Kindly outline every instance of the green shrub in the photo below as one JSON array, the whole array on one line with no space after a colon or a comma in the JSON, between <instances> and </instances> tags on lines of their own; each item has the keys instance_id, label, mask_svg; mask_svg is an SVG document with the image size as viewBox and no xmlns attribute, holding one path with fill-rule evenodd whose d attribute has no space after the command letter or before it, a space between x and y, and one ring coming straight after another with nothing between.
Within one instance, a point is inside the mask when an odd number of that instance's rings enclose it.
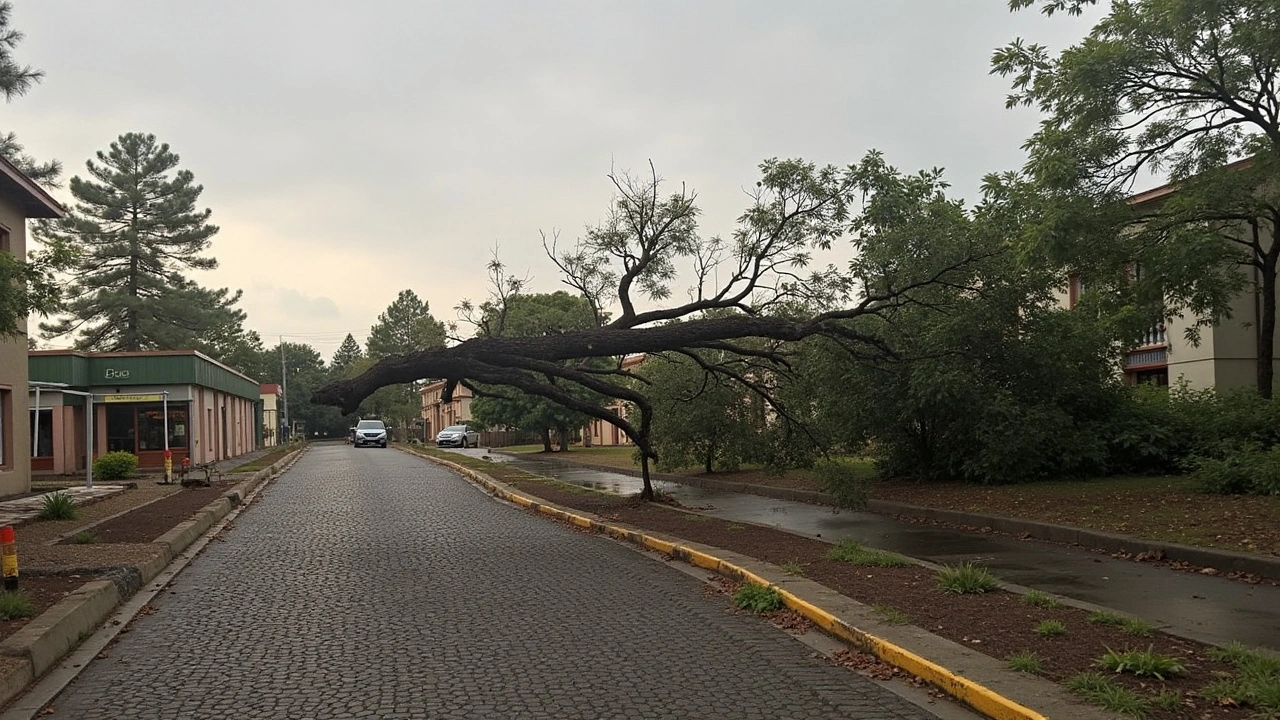
<instances>
[{"instance_id":1,"label":"green shrub","mask_svg":"<svg viewBox=\"0 0 1280 720\"><path fill-rule=\"evenodd\" d=\"M909 567L912 563L902 557L883 551L865 548L855 541L847 538L828 551L826 556L828 560L844 562L860 566L875 567Z\"/></svg>"},{"instance_id":2,"label":"green shrub","mask_svg":"<svg viewBox=\"0 0 1280 720\"><path fill-rule=\"evenodd\" d=\"M74 520L79 516L79 512L70 493L59 491L45 495L42 502L42 506L36 517L40 520L47 520L51 521L62 520Z\"/></svg>"},{"instance_id":3,"label":"green shrub","mask_svg":"<svg viewBox=\"0 0 1280 720\"><path fill-rule=\"evenodd\" d=\"M1227 451L1221 458L1197 457L1192 460L1193 471L1192 475L1203 491L1218 494L1240 494L1273 495L1280 494L1280 445L1265 451L1255 444L1246 444Z\"/></svg>"},{"instance_id":4,"label":"green shrub","mask_svg":"<svg viewBox=\"0 0 1280 720\"><path fill-rule=\"evenodd\" d=\"M1175 676L1185 674L1186 670L1179 660L1156 652L1150 646L1145 650L1128 650L1120 652L1110 649L1096 662L1098 666L1116 673L1127 673L1139 676L1150 676L1162 681Z\"/></svg>"},{"instance_id":5,"label":"green shrub","mask_svg":"<svg viewBox=\"0 0 1280 720\"><path fill-rule=\"evenodd\" d=\"M945 566L936 573L940 588L948 593L959 594L979 594L989 592L999 588L999 580L985 568L971 562L967 562L957 566Z\"/></svg>"},{"instance_id":6,"label":"green shrub","mask_svg":"<svg viewBox=\"0 0 1280 720\"><path fill-rule=\"evenodd\" d=\"M814 466L813 472L822 489L831 495L838 507L850 509L865 509L870 496L871 482L861 464L848 458L833 458L819 461Z\"/></svg>"},{"instance_id":7,"label":"green shrub","mask_svg":"<svg viewBox=\"0 0 1280 720\"><path fill-rule=\"evenodd\" d=\"M734 595L733 600L735 605L739 608L749 610L756 613L770 612L782 609L783 605L782 599L776 588L764 586L753 583L748 583L740 588Z\"/></svg>"},{"instance_id":8,"label":"green shrub","mask_svg":"<svg viewBox=\"0 0 1280 720\"><path fill-rule=\"evenodd\" d=\"M117 480L129 477L135 472L139 459L131 453L120 451L105 453L93 461L93 469L95 477L102 480Z\"/></svg>"},{"instance_id":9,"label":"green shrub","mask_svg":"<svg viewBox=\"0 0 1280 720\"><path fill-rule=\"evenodd\" d=\"M27 595L21 592L0 591L0 620L11 620L30 617L35 615L35 606Z\"/></svg>"},{"instance_id":10,"label":"green shrub","mask_svg":"<svg viewBox=\"0 0 1280 720\"><path fill-rule=\"evenodd\" d=\"M1237 642L1233 642L1224 648L1212 650L1210 654L1215 659L1233 666L1238 670L1234 677L1221 678L1203 689L1200 693L1211 700L1229 699L1239 704L1268 711L1258 717L1280 717L1280 655L1265 651L1252 650Z\"/></svg>"}]
</instances>

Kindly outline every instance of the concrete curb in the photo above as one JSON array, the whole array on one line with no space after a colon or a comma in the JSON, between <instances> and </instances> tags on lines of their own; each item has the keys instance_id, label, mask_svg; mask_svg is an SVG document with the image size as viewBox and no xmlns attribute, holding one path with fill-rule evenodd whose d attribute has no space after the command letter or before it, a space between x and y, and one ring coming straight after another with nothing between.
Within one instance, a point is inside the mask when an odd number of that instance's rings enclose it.
<instances>
[{"instance_id":1,"label":"concrete curb","mask_svg":"<svg viewBox=\"0 0 1280 720\"><path fill-rule=\"evenodd\" d=\"M1110 553L1161 553L1165 560L1214 569L1224 572L1242 572L1280 581L1280 558L1138 538L1120 534L1030 520L927 507L892 501L871 499L866 510L891 517L933 521L977 528L988 528L1001 533L1100 550ZM651 473L651 479L726 492L735 492L820 505L835 506L831 496L821 492L765 486L710 478L692 477L666 473ZM550 458L537 457L539 461L565 466L573 466L637 477L642 476L639 470Z\"/></svg>"},{"instance_id":2,"label":"concrete curb","mask_svg":"<svg viewBox=\"0 0 1280 720\"><path fill-rule=\"evenodd\" d=\"M0 644L0 655L18 658L24 662L0 676L0 706L9 703L98 627L126 598L113 580L93 580L82 585ZM157 576L183 551L238 505L256 488L289 468L306 449L306 445L244 481L153 542L157 551L149 560L125 568L126 572L137 572L143 587Z\"/></svg>"},{"instance_id":3,"label":"concrete curb","mask_svg":"<svg viewBox=\"0 0 1280 720\"><path fill-rule=\"evenodd\" d=\"M812 581L788 576L775 566L728 551L646 531L558 505L523 493L486 475L441 458L412 453L464 475L495 496L519 506L619 540L622 540L731 578L776 588L786 605L814 623L816 627L934 685L953 698L994 720L1047 720L1050 712L1055 720L1070 720L1106 717L1098 708L1079 705L1060 685L1039 678L1012 673L1000 661L915 627L894 627L879 621L868 607Z\"/></svg>"}]
</instances>

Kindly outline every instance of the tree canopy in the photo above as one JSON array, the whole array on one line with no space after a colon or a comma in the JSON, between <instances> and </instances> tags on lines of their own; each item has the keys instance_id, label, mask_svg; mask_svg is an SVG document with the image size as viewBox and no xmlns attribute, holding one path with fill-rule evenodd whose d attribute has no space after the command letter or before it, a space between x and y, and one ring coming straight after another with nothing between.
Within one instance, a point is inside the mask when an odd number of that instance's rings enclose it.
<instances>
[{"instance_id":1,"label":"tree canopy","mask_svg":"<svg viewBox=\"0 0 1280 720\"><path fill-rule=\"evenodd\" d=\"M992 70L1013 80L1008 105L1033 105L1045 114L1039 129L1027 142L1027 171L1049 201L1038 228L1038 240L1057 257L1089 277L1092 289L1111 295L1118 309L1139 308L1135 330L1186 312L1196 318L1189 339L1198 340L1198 328L1230 317L1232 300L1247 286L1259 296L1258 317L1242 319L1257 326L1257 388L1266 398L1272 395L1277 264L1280 260L1280 189L1274 181L1280 171L1280 62L1280 4L1261 0L1117 0L1084 40L1053 56L1046 47L1018 40L995 52ZM1164 197L1130 203L1128 196L1136 182L1164 176L1174 185ZM1038 4L1045 13L1078 12L1097 0L1011 0L1014 9Z\"/></svg>"},{"instance_id":2,"label":"tree canopy","mask_svg":"<svg viewBox=\"0 0 1280 720\"><path fill-rule=\"evenodd\" d=\"M84 251L73 271L63 316L57 323L41 324L46 338L75 333L77 348L100 351L129 351L197 347L221 356L241 340L244 312L235 307L242 293L204 288L184 275L184 271L213 269L218 261L204 254L218 228L208 222L212 211L195 207L202 191L189 170L178 170L179 156L150 134L125 133L85 165L91 178L72 177L70 189L78 203L50 235L63 243L80 245Z\"/></svg>"}]
</instances>

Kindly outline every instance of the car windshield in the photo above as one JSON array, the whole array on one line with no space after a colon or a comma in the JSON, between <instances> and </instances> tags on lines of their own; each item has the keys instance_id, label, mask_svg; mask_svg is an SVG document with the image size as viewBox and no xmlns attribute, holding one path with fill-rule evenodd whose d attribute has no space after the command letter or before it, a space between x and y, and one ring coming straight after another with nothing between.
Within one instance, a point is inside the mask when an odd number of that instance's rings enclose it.
<instances>
[{"instance_id":1,"label":"car windshield","mask_svg":"<svg viewBox=\"0 0 1280 720\"><path fill-rule=\"evenodd\" d=\"M459 425L446 427L443 432L464 432L468 430L467 426Z\"/></svg>"},{"instance_id":2,"label":"car windshield","mask_svg":"<svg viewBox=\"0 0 1280 720\"><path fill-rule=\"evenodd\" d=\"M374 420L363 420L358 423L357 428L362 430L373 429L379 429L377 430L385 429L385 425L382 421Z\"/></svg>"}]
</instances>

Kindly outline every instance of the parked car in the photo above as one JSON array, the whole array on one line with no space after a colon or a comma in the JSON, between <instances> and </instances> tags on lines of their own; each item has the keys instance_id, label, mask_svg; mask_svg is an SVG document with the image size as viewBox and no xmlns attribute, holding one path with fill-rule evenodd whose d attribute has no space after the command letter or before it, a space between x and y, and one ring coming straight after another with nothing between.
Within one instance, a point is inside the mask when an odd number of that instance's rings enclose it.
<instances>
[{"instance_id":1,"label":"parked car","mask_svg":"<svg viewBox=\"0 0 1280 720\"><path fill-rule=\"evenodd\" d=\"M444 428L436 435L436 443L438 447L479 447L479 433L464 425L455 425Z\"/></svg>"},{"instance_id":2,"label":"parked car","mask_svg":"<svg viewBox=\"0 0 1280 720\"><path fill-rule=\"evenodd\" d=\"M385 424L380 420L360 420L354 430L352 441L355 447L371 446L375 445L382 448L387 448L388 434Z\"/></svg>"}]
</instances>

